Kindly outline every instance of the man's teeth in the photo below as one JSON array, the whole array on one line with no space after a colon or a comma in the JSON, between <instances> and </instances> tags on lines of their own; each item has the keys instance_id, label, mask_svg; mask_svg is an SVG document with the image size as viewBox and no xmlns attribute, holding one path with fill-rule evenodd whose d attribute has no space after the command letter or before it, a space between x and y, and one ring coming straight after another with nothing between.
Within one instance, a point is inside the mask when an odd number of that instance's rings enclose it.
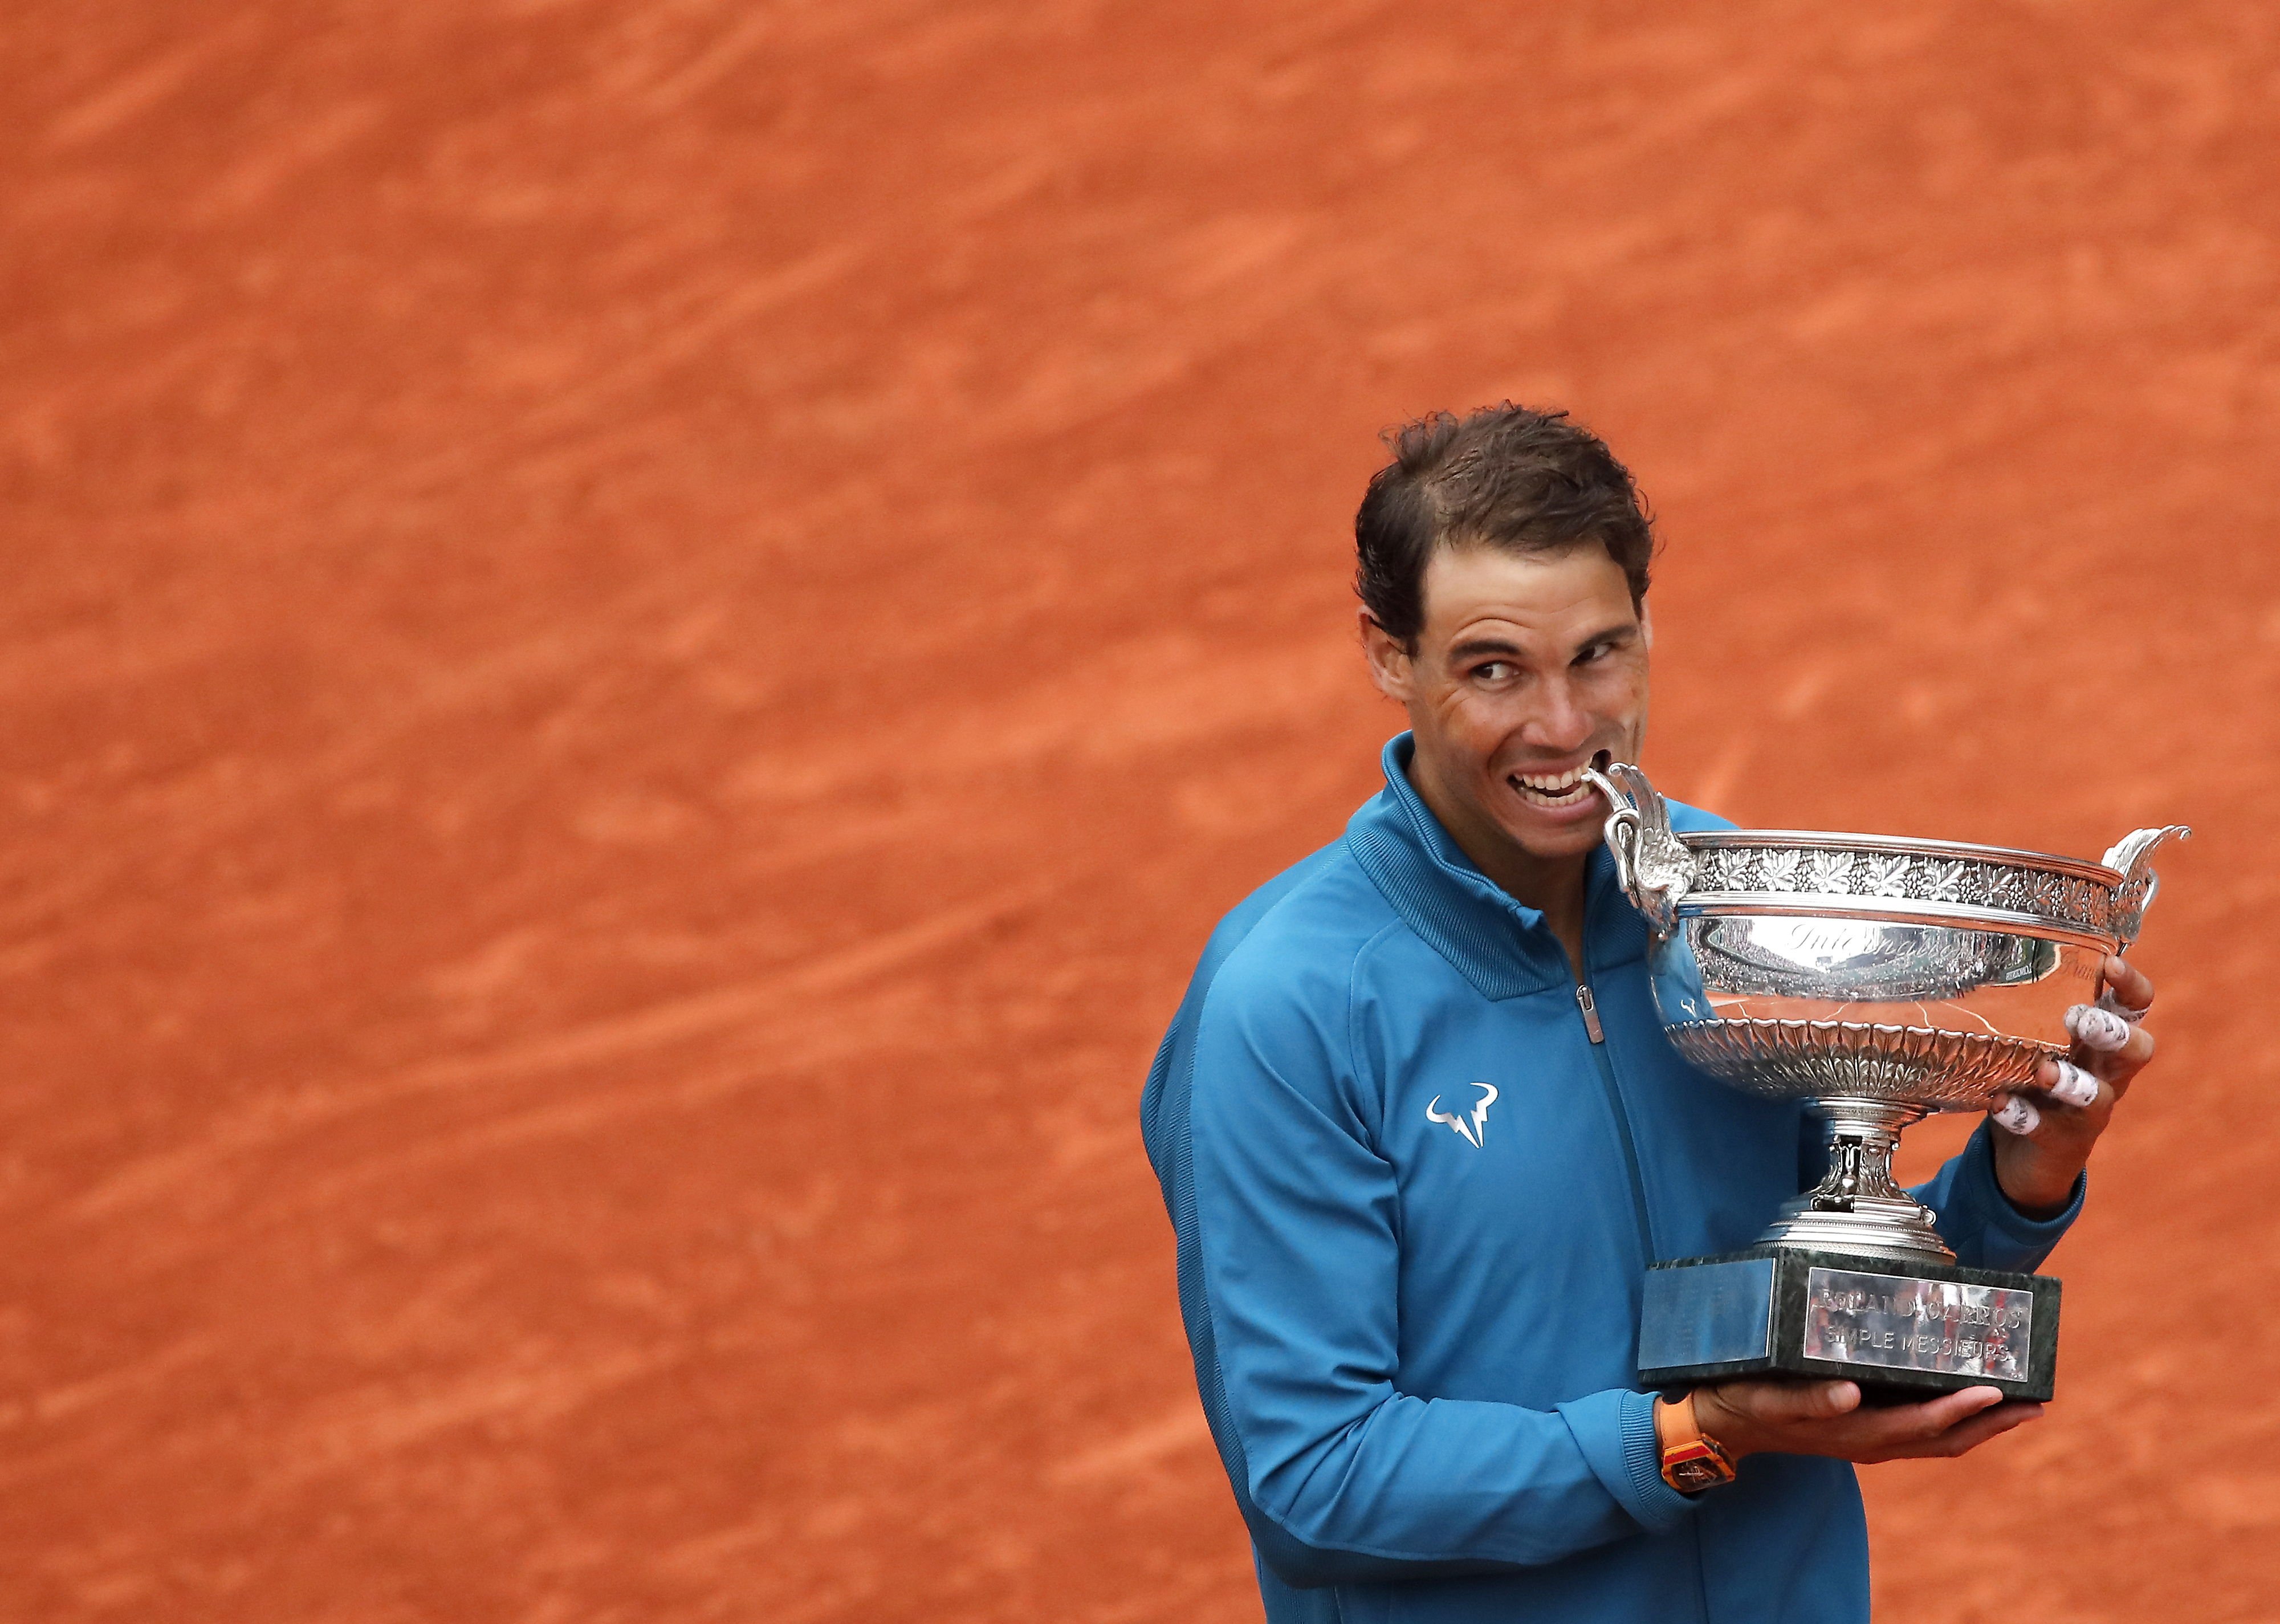
<instances>
[{"instance_id":1,"label":"man's teeth","mask_svg":"<svg viewBox=\"0 0 2280 1624\"><path fill-rule=\"evenodd\" d=\"M1589 787L1582 783L1583 768L1579 766L1557 774L1514 774L1515 781L1535 798L1556 801L1572 800L1589 790Z\"/></svg>"}]
</instances>

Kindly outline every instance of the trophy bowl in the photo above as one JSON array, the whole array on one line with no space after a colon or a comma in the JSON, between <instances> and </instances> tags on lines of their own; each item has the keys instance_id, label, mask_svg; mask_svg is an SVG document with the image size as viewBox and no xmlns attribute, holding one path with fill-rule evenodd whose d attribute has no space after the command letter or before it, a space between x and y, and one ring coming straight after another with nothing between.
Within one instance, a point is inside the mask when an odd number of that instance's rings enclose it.
<instances>
[{"instance_id":1,"label":"trophy bowl","mask_svg":"<svg viewBox=\"0 0 2280 1624\"><path fill-rule=\"evenodd\" d=\"M1783 830L1675 834L1663 800L1639 768L1620 764L1585 774L1611 804L1605 834L1625 891L1650 926L1649 968L1654 1007L1673 1045L1696 1067L1752 1096L1810 1102L1829 1126L1830 1166L1821 1184L1783 1206L1756 1250L1833 1254L1960 1274L1930 1212L1892 1180L1890 1158L1902 1129L1932 1112L1989 1110L2005 1092L2035 1088L2039 1060L2068 1053L2067 1009L2097 998L2101 961L2133 943L2158 883L2149 857L2179 826L2135 831L2095 862L1994 847L1892 836Z\"/></svg>"}]
</instances>

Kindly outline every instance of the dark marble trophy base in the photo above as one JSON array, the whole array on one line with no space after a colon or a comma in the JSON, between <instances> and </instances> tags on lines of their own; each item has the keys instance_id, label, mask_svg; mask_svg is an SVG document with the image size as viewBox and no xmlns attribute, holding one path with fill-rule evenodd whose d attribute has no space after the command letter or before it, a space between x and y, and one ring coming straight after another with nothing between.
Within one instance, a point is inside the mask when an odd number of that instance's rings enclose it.
<instances>
[{"instance_id":1,"label":"dark marble trophy base","mask_svg":"<svg viewBox=\"0 0 2280 1624\"><path fill-rule=\"evenodd\" d=\"M1644 1389L1669 1390L1755 1374L1855 1381L1869 1401L1917 1400L1972 1386L1993 1386L2010 1398L2046 1400L2053 1396L2061 1282L2055 1278L1934 1263L1900 1262L1804 1249L1766 1247L1742 1252L1652 1266L1646 1274L1639 1344L1639 1377Z\"/></svg>"}]
</instances>

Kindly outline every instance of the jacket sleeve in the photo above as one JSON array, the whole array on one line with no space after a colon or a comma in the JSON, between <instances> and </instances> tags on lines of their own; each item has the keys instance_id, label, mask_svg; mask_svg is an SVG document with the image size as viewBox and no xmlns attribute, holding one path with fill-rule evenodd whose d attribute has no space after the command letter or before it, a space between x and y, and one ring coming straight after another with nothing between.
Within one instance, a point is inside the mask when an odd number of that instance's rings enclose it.
<instances>
[{"instance_id":1,"label":"jacket sleeve","mask_svg":"<svg viewBox=\"0 0 2280 1624\"><path fill-rule=\"evenodd\" d=\"M1398 1563L1539 1565L1645 1530L1668 1529L1691 1513L1694 1505L1660 1481L1649 1395L1621 1389L1581 1395L1548 1411L1496 1402L1421 1397L1398 1387L1400 1209L1391 1167L1375 1152L1344 1042L1343 999L1293 997L1269 979L1226 974L1213 989L1197 1032L1190 1122L1197 1232L1217 1369L1198 1375L1222 1386L1229 1468L1253 1511L1285 1535L1259 1547L1285 1581L1304 1585L1350 1574L1355 1556Z\"/></svg>"},{"instance_id":2,"label":"jacket sleeve","mask_svg":"<svg viewBox=\"0 0 2280 1624\"><path fill-rule=\"evenodd\" d=\"M2032 1220L2019 1211L2001 1190L1994 1172L1991 1125L1983 1120L1962 1152L1949 1160L1934 1178L1909 1192L1934 1211L1940 1234L1965 1266L2008 1271L2031 1271L2038 1267L2079 1215L2086 1196L2086 1174L2078 1176L2067 1207L2048 1220Z\"/></svg>"}]
</instances>

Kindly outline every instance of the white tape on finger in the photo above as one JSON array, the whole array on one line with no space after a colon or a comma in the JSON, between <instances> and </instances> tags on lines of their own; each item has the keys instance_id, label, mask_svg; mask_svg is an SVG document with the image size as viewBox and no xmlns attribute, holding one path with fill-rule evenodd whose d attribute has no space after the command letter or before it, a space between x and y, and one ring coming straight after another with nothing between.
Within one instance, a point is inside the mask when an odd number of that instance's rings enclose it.
<instances>
[{"instance_id":1,"label":"white tape on finger","mask_svg":"<svg viewBox=\"0 0 2280 1624\"><path fill-rule=\"evenodd\" d=\"M2130 1024L2111 1012L2087 1004L2078 1004L2068 1008L2064 1022L2069 1034L2089 1049L2104 1052L2119 1051L2128 1042L2132 1029Z\"/></svg>"},{"instance_id":2,"label":"white tape on finger","mask_svg":"<svg viewBox=\"0 0 2280 1624\"><path fill-rule=\"evenodd\" d=\"M2099 1089L2099 1079L2084 1069L2062 1059L2055 1062L2059 1076L2048 1091L2054 1098L2074 1106L2087 1106L2095 1101Z\"/></svg>"},{"instance_id":3,"label":"white tape on finger","mask_svg":"<svg viewBox=\"0 0 2280 1624\"><path fill-rule=\"evenodd\" d=\"M2032 1134L2040 1124L2040 1115L2034 1106L2022 1098L2014 1095L2005 1097L2003 1104L1991 1113L1992 1120L1999 1127L2015 1135L2025 1135Z\"/></svg>"}]
</instances>

